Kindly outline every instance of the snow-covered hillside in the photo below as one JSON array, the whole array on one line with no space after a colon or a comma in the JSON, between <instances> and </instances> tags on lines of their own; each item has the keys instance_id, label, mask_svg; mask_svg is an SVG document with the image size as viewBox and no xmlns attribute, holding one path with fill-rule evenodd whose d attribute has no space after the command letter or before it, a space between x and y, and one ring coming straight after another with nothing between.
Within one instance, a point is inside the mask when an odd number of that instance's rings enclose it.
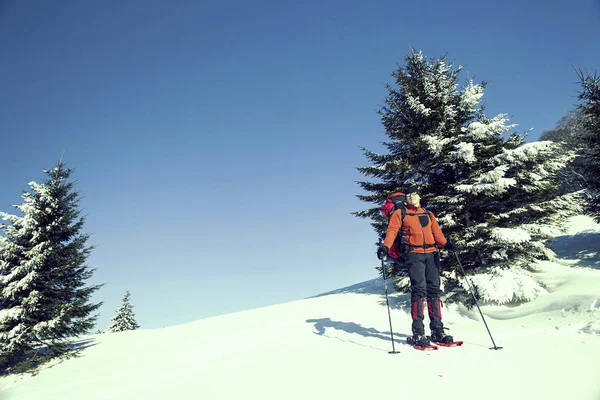
<instances>
[{"instance_id":1,"label":"snow-covered hillside","mask_svg":"<svg viewBox=\"0 0 600 400\"><path fill-rule=\"evenodd\" d=\"M454 305L444 308L444 317L451 334L466 342L462 348L443 348L430 352L419 352L403 343L410 330L407 294L390 294L396 348L401 354L390 355L390 334L382 281L377 279L303 300L205 319L175 327L97 335L81 338L79 344L85 347L81 356L41 370L37 376L11 376L0 379L0 398L4 400L181 399L381 399L385 398L454 399L560 399L599 400L600 393L600 228L587 217L575 217L569 234L555 239L552 246L561 258L558 263L541 262L538 272L546 284L549 293L521 306L482 306L483 311L496 343L502 350L490 350L492 343L477 311Z\"/></svg>"}]
</instances>

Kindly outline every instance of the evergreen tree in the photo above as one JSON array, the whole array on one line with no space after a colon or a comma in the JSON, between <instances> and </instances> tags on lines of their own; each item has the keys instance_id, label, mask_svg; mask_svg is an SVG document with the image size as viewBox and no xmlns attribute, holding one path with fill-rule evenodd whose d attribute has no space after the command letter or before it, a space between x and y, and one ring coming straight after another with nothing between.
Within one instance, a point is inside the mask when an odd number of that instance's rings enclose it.
<instances>
[{"instance_id":1,"label":"evergreen tree","mask_svg":"<svg viewBox=\"0 0 600 400\"><path fill-rule=\"evenodd\" d=\"M383 234L388 223L379 214L379 208L389 193L403 190L412 183L422 187L423 205L437 216L445 234L459 245L461 261L474 282L481 297L501 303L532 298L544 290L528 271L535 260L548 258L553 254L543 243L556 232L556 227L572 197L556 198L556 173L573 157L572 153L562 151L555 142L525 143L525 135L508 134L516 125L509 125L507 116L502 114L487 119L481 100L486 83L476 84L469 78L460 89L458 77L462 69L448 64L445 57L426 61L421 52L412 51L405 59L405 64L394 71L395 85L387 85L388 95L380 112L388 141L382 143L389 153L379 154L363 149L372 166L357 169L366 176L377 178L382 182L358 182L370 194L358 196L361 200L377 204L374 208L354 213L359 217L371 218L377 233ZM454 289L455 298L464 295L465 281L457 274L455 258L445 257L443 261L447 289ZM408 278L402 272L396 282L401 290L408 286Z\"/></svg>"},{"instance_id":2,"label":"evergreen tree","mask_svg":"<svg viewBox=\"0 0 600 400\"><path fill-rule=\"evenodd\" d=\"M392 75L395 80L395 86L387 85L388 95L383 106L379 112L389 141L383 143L387 150L388 154L378 154L362 148L367 159L372 162L373 166L357 169L365 175L378 178L383 182L359 182L362 188L373 194L357 196L362 201L376 203L375 208L355 213L359 217L372 218L374 228L380 233L384 233L388 223L379 214L379 207L390 193L405 188L413 183L427 185L433 190L442 193L443 189L428 184L435 180L445 181L453 171L440 164L437 155L452 147L451 141L465 126L476 119L479 110L474 108L482 95L485 84L475 85L469 80L462 91L458 91L458 78L461 68L456 69L446 63L445 57L430 61L425 60L421 52L414 52L405 57L405 67L399 67Z\"/></svg>"},{"instance_id":3,"label":"evergreen tree","mask_svg":"<svg viewBox=\"0 0 600 400\"><path fill-rule=\"evenodd\" d=\"M0 265L0 343L0 368L9 368L19 364L26 368L46 359L64 354L70 349L70 338L87 333L92 329L97 316L90 315L102 305L90 303L91 296L102 285L86 286L86 280L92 276L94 270L87 268L86 261L92 248L86 245L90 235L81 233L85 221L78 209L79 195L74 189L74 183L67 181L73 171L65 167L61 160L55 168L45 172L48 177L42 184L30 182L30 191L23 194L23 204L16 207L24 216L0 213L1 217L10 223L1 225L5 233L1 238Z\"/></svg>"},{"instance_id":4,"label":"evergreen tree","mask_svg":"<svg viewBox=\"0 0 600 400\"><path fill-rule=\"evenodd\" d=\"M573 151L578 155L575 159L567 164L566 168L558 173L559 185L559 194L566 194L584 190L586 186L585 173L586 175L586 162L582 156L585 146L583 139L586 132L583 122L584 118L582 111L578 109L576 110L571 110L558 121L556 128L543 132L539 139L543 141L549 140L560 144L565 151Z\"/></svg>"},{"instance_id":5,"label":"evergreen tree","mask_svg":"<svg viewBox=\"0 0 600 400\"><path fill-rule=\"evenodd\" d=\"M27 258L31 252L33 233L33 223L30 212L24 217L0 213L4 221L9 221L9 225L1 224L0 228L4 229L4 235L0 236L0 371L14 365L41 343L31 332L30 326L33 323L30 310L38 306L41 300L39 291L35 287L35 281L38 276L37 267L42 260L43 254L32 260ZM24 195L25 203L17 207L21 210L27 210L32 201L31 196L26 192Z\"/></svg>"},{"instance_id":6,"label":"evergreen tree","mask_svg":"<svg viewBox=\"0 0 600 400\"><path fill-rule=\"evenodd\" d=\"M130 293L128 290L123 298L121 306L117 310L111 322L108 332L118 332L130 330L136 330L139 326L135 319L135 316L133 311L133 307L130 303Z\"/></svg>"},{"instance_id":7,"label":"evergreen tree","mask_svg":"<svg viewBox=\"0 0 600 400\"><path fill-rule=\"evenodd\" d=\"M583 124L585 128L585 132L582 138L584 143L583 152L585 167L586 186L590 196L589 209L591 215L595 217L596 221L600 222L600 77L590 72L584 73L579 69L578 74L581 81L582 89L579 95L579 99L583 102L579 108L584 115Z\"/></svg>"}]
</instances>

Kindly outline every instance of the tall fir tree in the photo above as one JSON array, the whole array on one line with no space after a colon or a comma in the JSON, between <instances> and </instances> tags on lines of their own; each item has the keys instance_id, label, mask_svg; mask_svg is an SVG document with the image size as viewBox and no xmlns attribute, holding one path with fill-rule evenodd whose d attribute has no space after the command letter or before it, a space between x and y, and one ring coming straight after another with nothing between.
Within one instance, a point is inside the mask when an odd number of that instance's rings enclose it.
<instances>
[{"instance_id":1,"label":"tall fir tree","mask_svg":"<svg viewBox=\"0 0 600 400\"><path fill-rule=\"evenodd\" d=\"M121 306L117 310L114 317L112 319L110 327L108 328L108 332L118 332L130 330L135 330L139 328L139 325L136 321L135 316L133 311L133 307L130 302L130 293L128 290L123 298Z\"/></svg>"},{"instance_id":2,"label":"tall fir tree","mask_svg":"<svg viewBox=\"0 0 600 400\"><path fill-rule=\"evenodd\" d=\"M461 261L477 287L477 296L498 303L531 299L545 290L529 273L535 260L551 258L553 254L543 243L557 233L557 227L573 202L572 196L556 197L556 174L573 156L572 152L562 151L555 142L525 143L525 135L509 134L515 126L508 124L508 118L503 113L492 118L486 118L481 100L486 83L476 84L469 77L460 88L459 77L462 67L456 68L443 57L427 60L422 53L414 50L405 57L405 64L394 71L395 86L389 85L384 107L379 111L388 141L382 143L389 153L379 154L363 149L365 156L373 165L357 169L366 176L378 179L382 182L358 182L370 194L357 196L363 201L377 204L373 208L356 212L356 216L372 219L377 232L382 236L388 223L379 213L379 208L388 194L405 189L409 184L417 184L422 188L423 204L437 216L445 234L459 245ZM445 285L454 293L451 297L469 299L465 294L466 282L457 272L456 259L446 255L443 259ZM405 273L401 273L395 281L401 290L410 285Z\"/></svg>"},{"instance_id":3,"label":"tall fir tree","mask_svg":"<svg viewBox=\"0 0 600 400\"><path fill-rule=\"evenodd\" d=\"M95 272L85 264L92 249L87 243L89 235L81 233L85 221L78 208L79 196L69 178L73 170L65 167L61 160L54 169L46 171L47 177L42 184L30 182L30 191L23 194L23 204L15 207L24 215L18 216L1 212L0 216L10 223L1 225L5 234L1 237L0 266L0 368L11 368L17 365L28 367L47 359L68 353L70 346L70 338L87 333L93 328L97 316L91 314L102 305L90 301L92 295L101 285L86 286L86 282Z\"/></svg>"},{"instance_id":4,"label":"tall fir tree","mask_svg":"<svg viewBox=\"0 0 600 400\"><path fill-rule=\"evenodd\" d=\"M584 117L583 122L585 129L585 133L582 138L585 145L583 149L583 155L585 166L586 187L590 196L588 208L591 215L595 218L597 222L600 222L600 77L596 73L586 72L579 70L577 72L581 82L582 90L579 95L579 99L583 102L578 106Z\"/></svg>"}]
</instances>

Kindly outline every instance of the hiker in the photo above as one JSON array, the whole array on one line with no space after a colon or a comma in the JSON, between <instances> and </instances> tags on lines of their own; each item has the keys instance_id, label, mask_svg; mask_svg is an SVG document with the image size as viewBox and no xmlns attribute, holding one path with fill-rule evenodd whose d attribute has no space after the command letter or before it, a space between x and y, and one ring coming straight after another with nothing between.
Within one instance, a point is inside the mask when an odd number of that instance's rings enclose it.
<instances>
[{"instance_id":1,"label":"hiker","mask_svg":"<svg viewBox=\"0 0 600 400\"><path fill-rule=\"evenodd\" d=\"M442 321L440 296L442 292L440 288L440 259L437 247L456 252L457 248L453 242L446 240L434 215L421 207L418 187L412 186L407 190L406 199L406 209L402 211L399 207L391 216L383 244L378 253L378 257L385 260L390 253L390 249L394 244L398 246L410 279L411 289L412 342L418 346L429 346L430 340L425 336L424 319L424 304L426 298L431 332L431 341L442 343L452 343L453 337L445 334Z\"/></svg>"}]
</instances>

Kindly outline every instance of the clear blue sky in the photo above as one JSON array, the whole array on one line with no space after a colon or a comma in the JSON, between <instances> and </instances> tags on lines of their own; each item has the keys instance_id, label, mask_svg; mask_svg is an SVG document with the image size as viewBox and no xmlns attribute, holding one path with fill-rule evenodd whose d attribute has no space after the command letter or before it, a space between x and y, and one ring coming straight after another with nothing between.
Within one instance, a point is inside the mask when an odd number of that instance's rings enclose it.
<instances>
[{"instance_id":1,"label":"clear blue sky","mask_svg":"<svg viewBox=\"0 0 600 400\"><path fill-rule=\"evenodd\" d=\"M81 205L87 217L85 228L95 248L88 264L98 270L90 283L107 283L94 298L105 303L97 327L106 328L125 291L130 289L139 324L145 329L177 324L214 315L299 299L375 277L374 233L368 223L349 214L366 206L353 197L360 192L356 167L368 165L358 146L377 150L384 137L377 111L386 94L384 85L411 45L431 57L445 54L478 80L489 81L485 97L488 115L508 113L521 132L531 128L530 141L552 127L576 103L577 77L572 67L600 69L600 3L594 0L510 1L497 2L467 1L223 1L9 1L0 0L0 209L11 213L28 181L43 177L42 169L54 166L63 151L83 197Z\"/></svg>"}]
</instances>

